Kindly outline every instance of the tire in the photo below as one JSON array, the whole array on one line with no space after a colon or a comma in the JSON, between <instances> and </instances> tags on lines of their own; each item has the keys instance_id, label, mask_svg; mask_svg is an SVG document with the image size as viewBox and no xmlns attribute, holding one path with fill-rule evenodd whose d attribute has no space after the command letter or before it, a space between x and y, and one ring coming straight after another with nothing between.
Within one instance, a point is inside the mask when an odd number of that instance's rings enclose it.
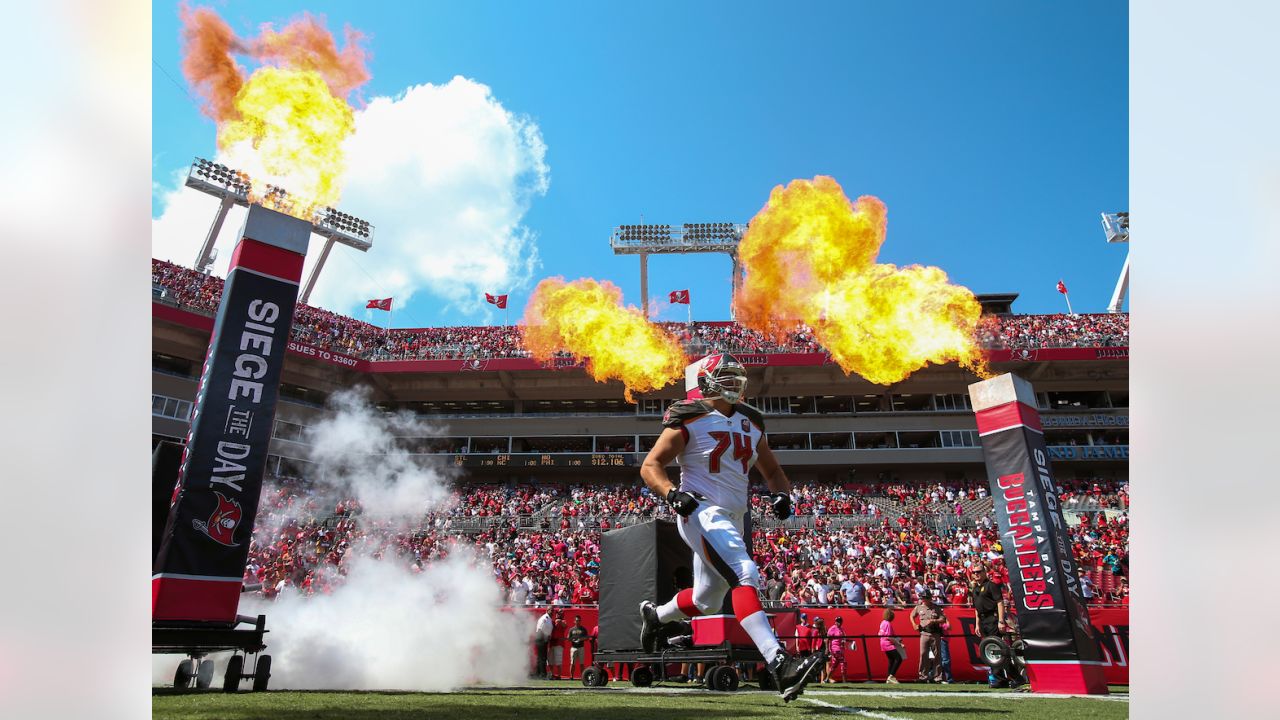
<instances>
[{"instance_id":1,"label":"tire","mask_svg":"<svg viewBox=\"0 0 1280 720\"><path fill-rule=\"evenodd\" d=\"M654 679L654 672L646 665L642 665L633 669L631 676L631 683L636 687L649 687L652 683Z\"/></svg>"},{"instance_id":2,"label":"tire","mask_svg":"<svg viewBox=\"0 0 1280 720\"><path fill-rule=\"evenodd\" d=\"M1008 663L1011 654L1010 649L1000 638L988 637L981 641L979 647L979 654L984 663L995 669L1001 669Z\"/></svg>"},{"instance_id":3,"label":"tire","mask_svg":"<svg viewBox=\"0 0 1280 720\"><path fill-rule=\"evenodd\" d=\"M200 689L208 689L212 683L215 669L213 660L205 658L199 662L196 674L196 687Z\"/></svg>"},{"instance_id":4,"label":"tire","mask_svg":"<svg viewBox=\"0 0 1280 720\"><path fill-rule=\"evenodd\" d=\"M603 687L610 681L610 676L607 670L601 667L595 682L595 687Z\"/></svg>"},{"instance_id":5,"label":"tire","mask_svg":"<svg viewBox=\"0 0 1280 720\"><path fill-rule=\"evenodd\" d=\"M1011 648L1011 659L1015 665L1019 668L1025 667L1026 661L1025 659L1026 645L1024 641L1020 639L1013 642Z\"/></svg>"},{"instance_id":6,"label":"tire","mask_svg":"<svg viewBox=\"0 0 1280 720\"><path fill-rule=\"evenodd\" d=\"M598 679L599 671L594 667L587 667L582 674L581 681L584 687L596 687Z\"/></svg>"},{"instance_id":7,"label":"tire","mask_svg":"<svg viewBox=\"0 0 1280 720\"><path fill-rule=\"evenodd\" d=\"M174 679L174 689L186 689L190 687L191 681L196 676L196 662L192 659L187 659L180 662L175 670Z\"/></svg>"},{"instance_id":8,"label":"tire","mask_svg":"<svg viewBox=\"0 0 1280 720\"><path fill-rule=\"evenodd\" d=\"M271 659L270 655L262 655L257 658L253 677L252 688L254 692L267 691L270 677Z\"/></svg>"},{"instance_id":9,"label":"tire","mask_svg":"<svg viewBox=\"0 0 1280 720\"><path fill-rule=\"evenodd\" d=\"M233 693L238 691L239 686L242 676L244 657L235 653L228 661L224 674L224 679L223 688L224 692Z\"/></svg>"},{"instance_id":10,"label":"tire","mask_svg":"<svg viewBox=\"0 0 1280 720\"><path fill-rule=\"evenodd\" d=\"M718 692L731 692L737 689L740 682L736 669L730 666L717 666L709 676L707 687Z\"/></svg>"}]
</instances>

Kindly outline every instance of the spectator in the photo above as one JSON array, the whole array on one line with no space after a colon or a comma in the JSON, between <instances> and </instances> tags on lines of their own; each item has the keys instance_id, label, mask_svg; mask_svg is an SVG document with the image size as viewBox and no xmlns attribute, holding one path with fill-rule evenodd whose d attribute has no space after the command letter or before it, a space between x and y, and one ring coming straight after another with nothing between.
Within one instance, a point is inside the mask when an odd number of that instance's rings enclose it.
<instances>
[{"instance_id":1,"label":"spectator","mask_svg":"<svg viewBox=\"0 0 1280 720\"><path fill-rule=\"evenodd\" d=\"M835 683L834 677L835 669L839 669L841 678L840 682L847 682L847 671L845 653L847 644L851 650L852 643L848 643L845 639L845 634L843 628L843 616L837 615L833 625L827 631L829 659L826 671L826 683Z\"/></svg>"},{"instance_id":2,"label":"spectator","mask_svg":"<svg viewBox=\"0 0 1280 720\"><path fill-rule=\"evenodd\" d=\"M948 635L951 627L949 621L944 612L941 626L942 632L939 642L939 649L941 680L941 684L950 684L955 681L952 672Z\"/></svg>"},{"instance_id":3,"label":"spectator","mask_svg":"<svg viewBox=\"0 0 1280 720\"><path fill-rule=\"evenodd\" d=\"M811 655L814 631L808 622L808 615L802 612L799 616L799 623L796 629L796 641L797 653L802 657L807 657Z\"/></svg>"},{"instance_id":4,"label":"spectator","mask_svg":"<svg viewBox=\"0 0 1280 720\"><path fill-rule=\"evenodd\" d=\"M578 678L584 667L584 649L588 639L588 631L582 624L580 615L574 615L574 625L569 629L568 636L570 647L570 679Z\"/></svg>"},{"instance_id":5,"label":"spectator","mask_svg":"<svg viewBox=\"0 0 1280 720\"><path fill-rule=\"evenodd\" d=\"M878 632L881 650L885 653L888 663L888 671L886 683L891 684L898 684L896 673L904 661L906 656L905 649L900 639L894 635L891 623L895 616L894 609L886 607L883 612Z\"/></svg>"},{"instance_id":6,"label":"spectator","mask_svg":"<svg viewBox=\"0 0 1280 720\"><path fill-rule=\"evenodd\" d=\"M534 638L537 654L535 666L535 677L539 679L548 679L548 651L554 630L554 621L552 617L552 611L549 607L537 620Z\"/></svg>"}]
</instances>

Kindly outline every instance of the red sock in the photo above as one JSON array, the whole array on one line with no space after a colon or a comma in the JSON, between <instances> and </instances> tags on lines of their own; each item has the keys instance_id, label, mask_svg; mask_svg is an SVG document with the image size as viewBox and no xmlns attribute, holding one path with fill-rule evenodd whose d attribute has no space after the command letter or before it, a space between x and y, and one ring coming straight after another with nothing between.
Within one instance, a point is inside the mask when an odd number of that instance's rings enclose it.
<instances>
[{"instance_id":1,"label":"red sock","mask_svg":"<svg viewBox=\"0 0 1280 720\"><path fill-rule=\"evenodd\" d=\"M732 602L735 615L740 624L746 618L762 610L757 591L754 587L743 585L734 588L731 592Z\"/></svg>"},{"instance_id":2,"label":"red sock","mask_svg":"<svg viewBox=\"0 0 1280 720\"><path fill-rule=\"evenodd\" d=\"M703 615L701 611L694 602L693 597L693 591L690 587L678 592L675 598L677 606L681 612L690 617L695 617Z\"/></svg>"}]
</instances>

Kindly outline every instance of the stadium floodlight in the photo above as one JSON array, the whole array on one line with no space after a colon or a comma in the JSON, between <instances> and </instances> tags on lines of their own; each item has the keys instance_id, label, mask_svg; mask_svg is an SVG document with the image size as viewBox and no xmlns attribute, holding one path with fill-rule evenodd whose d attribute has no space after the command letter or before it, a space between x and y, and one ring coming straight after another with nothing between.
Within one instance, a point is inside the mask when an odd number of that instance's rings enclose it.
<instances>
[{"instance_id":1,"label":"stadium floodlight","mask_svg":"<svg viewBox=\"0 0 1280 720\"><path fill-rule=\"evenodd\" d=\"M733 264L732 277L732 289L735 296L742 283L742 270L738 255L738 245L747 228L745 224L726 222L711 223L685 223L678 226L666 225L622 225L615 227L610 237L610 243L615 254L634 254L640 256L640 276L643 311L648 318L647 258L649 254L678 254L712 252L729 254Z\"/></svg>"},{"instance_id":2,"label":"stadium floodlight","mask_svg":"<svg viewBox=\"0 0 1280 720\"><path fill-rule=\"evenodd\" d=\"M1102 223L1108 243L1129 243L1129 213L1126 211L1114 213L1102 213ZM1120 313L1127 292L1130 268L1130 257L1127 252L1125 260L1108 308L1109 313Z\"/></svg>"},{"instance_id":3,"label":"stadium floodlight","mask_svg":"<svg viewBox=\"0 0 1280 720\"><path fill-rule=\"evenodd\" d=\"M250 198L252 183L246 173L203 158L196 158L190 168L186 182L187 186L220 198L220 206L196 260L195 269L207 273L215 256L213 246L232 205L247 206L254 203ZM325 205L313 211L307 220L312 224L311 232L327 239L325 245L305 282L299 300L306 303L334 244L339 243L366 253L372 246L374 227L367 221ZM260 203L291 214L297 200L285 189L275 185L267 184Z\"/></svg>"}]
</instances>

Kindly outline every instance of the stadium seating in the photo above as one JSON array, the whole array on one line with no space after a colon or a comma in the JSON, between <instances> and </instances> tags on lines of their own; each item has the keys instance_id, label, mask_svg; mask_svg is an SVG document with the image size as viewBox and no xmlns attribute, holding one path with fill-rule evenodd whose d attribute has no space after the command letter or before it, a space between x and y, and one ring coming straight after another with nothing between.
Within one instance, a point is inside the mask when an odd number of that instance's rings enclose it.
<instances>
[{"instance_id":1,"label":"stadium seating","mask_svg":"<svg viewBox=\"0 0 1280 720\"><path fill-rule=\"evenodd\" d=\"M264 491L245 581L262 584L259 592L270 599L291 586L304 594L329 593L343 581L349 550L379 558L398 558L414 571L464 545L486 559L510 604L592 604L598 596L599 533L612 527L670 515L670 511L638 484L505 486L472 484L456 488L450 500L413 523L371 516L350 496L336 500L296 478L273 478ZM891 483L802 485L795 488L797 520L778 523L759 506L752 544L763 575L778 579L769 599L776 605L846 605L839 587L845 580L864 582L869 604L911 604L926 586L949 602L964 602L971 565L985 560L999 563L1001 548L985 489L976 482L911 486ZM1113 508L1108 512L1082 512L1070 535L1082 571L1091 576L1100 601L1127 602L1128 521L1126 512ZM1099 497L1127 497L1127 484L1097 479L1082 482ZM963 523L954 521L953 501L961 504Z\"/></svg>"},{"instance_id":2,"label":"stadium seating","mask_svg":"<svg viewBox=\"0 0 1280 720\"><path fill-rule=\"evenodd\" d=\"M444 359L479 359L525 357L520 326L488 326L388 329L300 303L295 309L292 337L298 341L372 361ZM981 346L992 349L1128 346L1128 314L1094 314L1086 315L985 315L979 326L977 338ZM681 340L690 354L726 351L736 353L814 353L823 352L809 328L801 324L779 341L729 322L661 323ZM155 300L209 315L216 311L223 286L222 279L153 258L152 263L153 296Z\"/></svg>"}]
</instances>

